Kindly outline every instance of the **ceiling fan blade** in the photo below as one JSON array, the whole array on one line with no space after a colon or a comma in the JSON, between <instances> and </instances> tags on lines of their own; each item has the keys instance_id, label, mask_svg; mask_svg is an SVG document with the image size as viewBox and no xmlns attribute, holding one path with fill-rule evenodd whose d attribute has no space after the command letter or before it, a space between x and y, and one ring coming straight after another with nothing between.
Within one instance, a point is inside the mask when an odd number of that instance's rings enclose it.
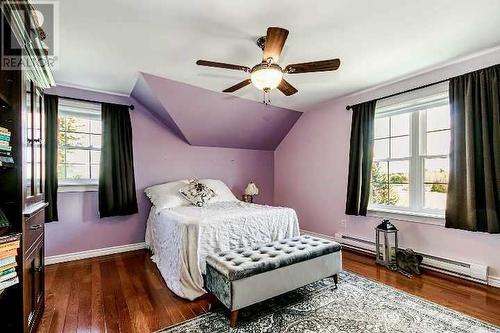
<instances>
[{"instance_id":1,"label":"ceiling fan blade","mask_svg":"<svg viewBox=\"0 0 500 333\"><path fill-rule=\"evenodd\" d=\"M282 80L278 86L277 89L279 89L284 95L289 96L290 96L298 92L299 91L288 82L286 80L282 79Z\"/></svg>"},{"instance_id":2,"label":"ceiling fan blade","mask_svg":"<svg viewBox=\"0 0 500 333\"><path fill-rule=\"evenodd\" d=\"M251 82L250 78L245 80L239 83L224 90L223 91L223 92L228 93L230 93L240 89L250 84Z\"/></svg>"},{"instance_id":3,"label":"ceiling fan blade","mask_svg":"<svg viewBox=\"0 0 500 333\"><path fill-rule=\"evenodd\" d=\"M250 72L250 68L246 66L230 64L218 62L209 61L205 60L198 60L196 63L197 65L210 67L214 67L227 69L236 70L241 70L246 72Z\"/></svg>"},{"instance_id":4,"label":"ceiling fan blade","mask_svg":"<svg viewBox=\"0 0 500 333\"><path fill-rule=\"evenodd\" d=\"M291 74L306 73L311 72L332 71L338 69L340 65L340 59L335 59L303 63L291 64L285 67L284 72Z\"/></svg>"},{"instance_id":5,"label":"ceiling fan blade","mask_svg":"<svg viewBox=\"0 0 500 333\"><path fill-rule=\"evenodd\" d=\"M270 58L272 58L274 63L277 63L280 56L286 40L289 33L289 31L285 29L277 27L268 27L267 32L264 49L263 56L263 61L267 61Z\"/></svg>"}]
</instances>

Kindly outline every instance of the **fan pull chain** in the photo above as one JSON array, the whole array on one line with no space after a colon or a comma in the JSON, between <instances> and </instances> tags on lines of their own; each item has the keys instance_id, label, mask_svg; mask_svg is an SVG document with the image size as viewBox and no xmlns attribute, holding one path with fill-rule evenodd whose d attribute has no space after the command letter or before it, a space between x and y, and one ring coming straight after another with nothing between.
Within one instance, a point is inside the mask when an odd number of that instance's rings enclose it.
<instances>
[{"instance_id":1,"label":"fan pull chain","mask_svg":"<svg viewBox=\"0 0 500 333\"><path fill-rule=\"evenodd\" d=\"M265 105L269 105L271 103L270 96L270 90L264 90L263 93L263 102Z\"/></svg>"}]
</instances>

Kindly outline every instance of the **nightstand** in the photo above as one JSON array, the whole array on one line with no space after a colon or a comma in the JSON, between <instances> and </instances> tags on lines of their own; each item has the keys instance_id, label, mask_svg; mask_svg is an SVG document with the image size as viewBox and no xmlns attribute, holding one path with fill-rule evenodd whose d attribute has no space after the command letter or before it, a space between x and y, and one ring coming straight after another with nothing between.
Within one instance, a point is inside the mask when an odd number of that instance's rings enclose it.
<instances>
[{"instance_id":1,"label":"nightstand","mask_svg":"<svg viewBox=\"0 0 500 333\"><path fill-rule=\"evenodd\" d=\"M254 196L250 195L243 194L242 197L242 201L249 203L253 203L253 197Z\"/></svg>"}]
</instances>

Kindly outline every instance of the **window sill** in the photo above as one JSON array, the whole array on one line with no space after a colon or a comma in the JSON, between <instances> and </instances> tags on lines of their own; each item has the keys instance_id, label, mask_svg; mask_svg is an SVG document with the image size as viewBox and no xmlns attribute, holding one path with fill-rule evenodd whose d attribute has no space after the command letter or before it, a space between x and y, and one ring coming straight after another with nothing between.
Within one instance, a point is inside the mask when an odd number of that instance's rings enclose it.
<instances>
[{"instance_id":1,"label":"window sill","mask_svg":"<svg viewBox=\"0 0 500 333\"><path fill-rule=\"evenodd\" d=\"M94 184L85 184L71 185L65 184L63 185L59 185L58 189L58 193L82 192L97 192L98 190L98 185Z\"/></svg>"},{"instance_id":2,"label":"window sill","mask_svg":"<svg viewBox=\"0 0 500 333\"><path fill-rule=\"evenodd\" d=\"M444 215L428 213L421 213L405 211L401 211L381 208L376 207L372 207L368 209L367 216L374 217L384 218L388 218L400 221L407 222L419 223L438 226L445 226L445 219Z\"/></svg>"}]
</instances>

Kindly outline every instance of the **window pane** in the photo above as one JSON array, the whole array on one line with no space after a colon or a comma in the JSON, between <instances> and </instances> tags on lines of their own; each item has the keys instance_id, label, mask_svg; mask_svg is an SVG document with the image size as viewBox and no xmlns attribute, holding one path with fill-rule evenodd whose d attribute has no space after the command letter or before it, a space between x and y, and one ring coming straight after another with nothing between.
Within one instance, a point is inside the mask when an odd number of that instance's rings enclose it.
<instances>
[{"instance_id":1,"label":"window pane","mask_svg":"<svg viewBox=\"0 0 500 333\"><path fill-rule=\"evenodd\" d=\"M66 154L65 153L65 149L61 148L59 148L58 151L58 163L63 163L65 162L65 158Z\"/></svg>"},{"instance_id":2,"label":"window pane","mask_svg":"<svg viewBox=\"0 0 500 333\"><path fill-rule=\"evenodd\" d=\"M377 118L375 119L374 128L374 137L375 139L380 138L385 138L389 137L389 117L384 117L386 118Z\"/></svg>"},{"instance_id":3,"label":"window pane","mask_svg":"<svg viewBox=\"0 0 500 333\"><path fill-rule=\"evenodd\" d=\"M377 184L373 183L371 189L370 201L372 204L381 205L387 205L387 197L389 185L386 183L381 183Z\"/></svg>"},{"instance_id":4,"label":"window pane","mask_svg":"<svg viewBox=\"0 0 500 333\"><path fill-rule=\"evenodd\" d=\"M450 129L450 114L449 105L445 105L447 106L443 106L427 110L427 131L430 131L442 129Z\"/></svg>"},{"instance_id":5,"label":"window pane","mask_svg":"<svg viewBox=\"0 0 500 333\"><path fill-rule=\"evenodd\" d=\"M92 151L91 154L91 163L94 164L99 164L100 162L100 156L101 152L99 151Z\"/></svg>"},{"instance_id":6,"label":"window pane","mask_svg":"<svg viewBox=\"0 0 500 333\"><path fill-rule=\"evenodd\" d=\"M87 150L71 149L67 149L66 152L66 163L78 163L82 164L89 163L89 151Z\"/></svg>"},{"instance_id":7,"label":"window pane","mask_svg":"<svg viewBox=\"0 0 500 333\"><path fill-rule=\"evenodd\" d=\"M444 210L446 209L447 189L447 185L441 184L426 184L425 187L425 195L424 193L425 201L425 208L430 209L435 209Z\"/></svg>"},{"instance_id":8,"label":"window pane","mask_svg":"<svg viewBox=\"0 0 500 333\"><path fill-rule=\"evenodd\" d=\"M60 165L59 163L57 169L58 171L57 175L59 179L60 180L65 179L65 164L60 163Z\"/></svg>"},{"instance_id":9,"label":"window pane","mask_svg":"<svg viewBox=\"0 0 500 333\"><path fill-rule=\"evenodd\" d=\"M409 207L409 185L398 185L390 184L389 186L388 199L388 203L386 204L401 207Z\"/></svg>"},{"instance_id":10,"label":"window pane","mask_svg":"<svg viewBox=\"0 0 500 333\"><path fill-rule=\"evenodd\" d=\"M392 184L408 184L409 182L409 161L392 161L390 162L389 163L389 182Z\"/></svg>"},{"instance_id":11,"label":"window pane","mask_svg":"<svg viewBox=\"0 0 500 333\"><path fill-rule=\"evenodd\" d=\"M66 144L67 146L84 147L88 147L90 142L89 138L90 139L88 134L67 133L66 136Z\"/></svg>"},{"instance_id":12,"label":"window pane","mask_svg":"<svg viewBox=\"0 0 500 333\"><path fill-rule=\"evenodd\" d=\"M444 131L427 133L427 155L448 155L450 147L450 133L449 129Z\"/></svg>"},{"instance_id":13,"label":"window pane","mask_svg":"<svg viewBox=\"0 0 500 333\"><path fill-rule=\"evenodd\" d=\"M58 118L59 128L59 132L65 131L65 118L66 120L65 116L59 116Z\"/></svg>"},{"instance_id":14,"label":"window pane","mask_svg":"<svg viewBox=\"0 0 500 333\"><path fill-rule=\"evenodd\" d=\"M387 204L388 182L388 162L374 162L372 166L371 183L372 181L371 188L371 195L370 199L372 203L377 204Z\"/></svg>"},{"instance_id":15,"label":"window pane","mask_svg":"<svg viewBox=\"0 0 500 333\"><path fill-rule=\"evenodd\" d=\"M90 132L96 134L101 134L102 132L101 121L99 120L91 120L90 122L91 128Z\"/></svg>"},{"instance_id":16,"label":"window pane","mask_svg":"<svg viewBox=\"0 0 500 333\"><path fill-rule=\"evenodd\" d=\"M77 180L80 179L89 179L90 177L90 169L89 165L75 164L66 164L66 173L67 179Z\"/></svg>"},{"instance_id":17,"label":"window pane","mask_svg":"<svg viewBox=\"0 0 500 333\"><path fill-rule=\"evenodd\" d=\"M388 204L401 207L409 207L409 161L390 161L389 164L389 183L390 183L388 195Z\"/></svg>"},{"instance_id":18,"label":"window pane","mask_svg":"<svg viewBox=\"0 0 500 333\"><path fill-rule=\"evenodd\" d=\"M448 183L449 169L449 158L434 158L432 159L425 159L424 164L425 162L425 183L441 183L446 184Z\"/></svg>"},{"instance_id":19,"label":"window pane","mask_svg":"<svg viewBox=\"0 0 500 333\"><path fill-rule=\"evenodd\" d=\"M410 143L409 136L405 136L403 137L391 138L391 158L402 158L409 157L410 155Z\"/></svg>"},{"instance_id":20,"label":"window pane","mask_svg":"<svg viewBox=\"0 0 500 333\"><path fill-rule=\"evenodd\" d=\"M391 118L391 136L408 135L410 134L410 113L406 113L404 114L393 116Z\"/></svg>"},{"instance_id":21,"label":"window pane","mask_svg":"<svg viewBox=\"0 0 500 333\"><path fill-rule=\"evenodd\" d=\"M66 119L66 131L77 132L89 132L90 128L90 123L89 119L71 116L67 116Z\"/></svg>"},{"instance_id":22,"label":"window pane","mask_svg":"<svg viewBox=\"0 0 500 333\"><path fill-rule=\"evenodd\" d=\"M389 139L382 139L378 140L374 140L374 159L376 160L385 159L389 158Z\"/></svg>"},{"instance_id":23,"label":"window pane","mask_svg":"<svg viewBox=\"0 0 500 333\"><path fill-rule=\"evenodd\" d=\"M101 135L91 135L91 146L95 148L101 148Z\"/></svg>"},{"instance_id":24,"label":"window pane","mask_svg":"<svg viewBox=\"0 0 500 333\"><path fill-rule=\"evenodd\" d=\"M91 165L91 179L96 180L98 180L99 176L99 165L97 164L95 165Z\"/></svg>"}]
</instances>

